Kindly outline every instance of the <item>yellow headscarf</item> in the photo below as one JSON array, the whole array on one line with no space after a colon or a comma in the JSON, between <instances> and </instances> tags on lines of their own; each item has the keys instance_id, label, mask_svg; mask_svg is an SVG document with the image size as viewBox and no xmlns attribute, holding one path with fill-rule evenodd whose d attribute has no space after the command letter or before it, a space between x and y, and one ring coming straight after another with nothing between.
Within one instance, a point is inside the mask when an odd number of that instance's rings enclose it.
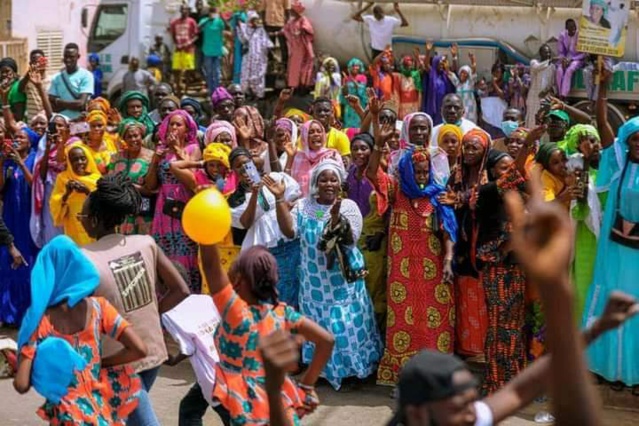
<instances>
[{"instance_id":1,"label":"yellow headscarf","mask_svg":"<svg viewBox=\"0 0 639 426\"><path fill-rule=\"evenodd\" d=\"M463 134L461 129L459 126L452 124L444 124L440 129L438 136L438 146L441 146L443 139L446 134L453 133L457 138L461 147L461 142L463 138Z\"/></svg>"},{"instance_id":2,"label":"yellow headscarf","mask_svg":"<svg viewBox=\"0 0 639 426\"><path fill-rule=\"evenodd\" d=\"M310 115L297 108L288 108L284 114L284 117L289 119L294 116L297 116L302 117L303 121L306 122L310 120Z\"/></svg>"},{"instance_id":3,"label":"yellow headscarf","mask_svg":"<svg viewBox=\"0 0 639 426\"><path fill-rule=\"evenodd\" d=\"M228 146L221 143L214 143L207 145L203 153L203 161L206 162L213 161L217 161L222 164L228 169L230 169L229 156L231 150Z\"/></svg>"},{"instance_id":4,"label":"yellow headscarf","mask_svg":"<svg viewBox=\"0 0 639 426\"><path fill-rule=\"evenodd\" d=\"M111 109L111 105L109 101L107 99L100 97L99 97L89 101L88 106L88 111L92 111L97 110L104 112L105 114Z\"/></svg>"},{"instance_id":5,"label":"yellow headscarf","mask_svg":"<svg viewBox=\"0 0 639 426\"><path fill-rule=\"evenodd\" d=\"M107 125L108 119L107 115L102 111L97 109L88 113L87 118L87 122L90 123L98 121L102 123L105 127Z\"/></svg>"}]
</instances>

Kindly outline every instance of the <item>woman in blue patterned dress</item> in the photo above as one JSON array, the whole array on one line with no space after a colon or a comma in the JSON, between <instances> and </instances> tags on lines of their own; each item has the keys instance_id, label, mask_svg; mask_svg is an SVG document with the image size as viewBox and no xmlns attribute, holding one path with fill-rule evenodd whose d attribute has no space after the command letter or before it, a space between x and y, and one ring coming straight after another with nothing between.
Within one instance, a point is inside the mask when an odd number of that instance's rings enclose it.
<instances>
[{"instance_id":1,"label":"woman in blue patterned dress","mask_svg":"<svg viewBox=\"0 0 639 426\"><path fill-rule=\"evenodd\" d=\"M283 183L265 179L266 186L276 197L277 214L278 222L283 234L289 238L299 236L301 245L300 312L331 332L335 337L335 345L331 358L321 374L336 389L340 389L343 379L353 377L363 379L375 372L381 355L381 341L376 327L373 306L366 289L364 259L356 245L362 230L362 216L355 201L340 198L341 185L346 176L342 164L332 160L325 160L312 169L310 181L311 195L299 201L291 211L282 198L286 187ZM307 343L303 347L302 362L307 363L313 358L314 346Z\"/></svg>"}]
</instances>

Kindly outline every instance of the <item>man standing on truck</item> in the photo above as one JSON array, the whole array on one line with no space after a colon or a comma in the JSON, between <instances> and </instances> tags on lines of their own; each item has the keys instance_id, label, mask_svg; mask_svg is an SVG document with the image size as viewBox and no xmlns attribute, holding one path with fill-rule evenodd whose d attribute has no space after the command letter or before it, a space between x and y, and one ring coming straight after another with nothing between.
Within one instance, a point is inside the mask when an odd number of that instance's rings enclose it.
<instances>
[{"instance_id":1,"label":"man standing on truck","mask_svg":"<svg viewBox=\"0 0 639 426\"><path fill-rule=\"evenodd\" d=\"M399 26L407 28L409 24L399 8L399 3L393 3L394 10L399 16L401 20L393 16L387 16L381 5L376 5L373 9L373 15L364 15L362 14L372 7L374 3L368 3L366 7L357 12L352 18L353 20L367 24L369 29L371 41L372 55L373 59L380 55L388 46L392 45L392 38L394 29Z\"/></svg>"},{"instance_id":2,"label":"man standing on truck","mask_svg":"<svg viewBox=\"0 0 639 426\"><path fill-rule=\"evenodd\" d=\"M198 25L202 35L202 44L203 64L207 87L210 96L220 84L222 57L223 59L224 34L226 27L225 23L218 13L217 8L211 7L208 16L201 19Z\"/></svg>"},{"instance_id":3,"label":"man standing on truck","mask_svg":"<svg viewBox=\"0 0 639 426\"><path fill-rule=\"evenodd\" d=\"M175 46L175 51L173 57L173 69L175 80L175 85L176 93L180 98L183 94L182 87L182 77L186 72L186 80L192 80L192 75L195 68L195 43L198 37L198 29L197 22L189 16L191 10L187 4L180 7L180 17L174 20L170 24L170 30Z\"/></svg>"},{"instance_id":4,"label":"man standing on truck","mask_svg":"<svg viewBox=\"0 0 639 426\"><path fill-rule=\"evenodd\" d=\"M49 99L54 112L59 113L70 119L76 119L85 109L86 105L90 98L94 93L94 81L93 74L87 70L78 66L78 61L80 57L78 44L70 43L65 46L63 55L64 69L54 76L49 91Z\"/></svg>"}]
</instances>

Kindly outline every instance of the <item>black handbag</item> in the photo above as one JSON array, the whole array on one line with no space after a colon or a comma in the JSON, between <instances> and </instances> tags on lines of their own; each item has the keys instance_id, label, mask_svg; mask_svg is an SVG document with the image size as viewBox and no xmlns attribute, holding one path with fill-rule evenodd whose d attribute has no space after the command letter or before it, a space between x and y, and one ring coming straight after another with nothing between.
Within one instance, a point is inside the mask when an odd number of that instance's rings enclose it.
<instances>
[{"instance_id":1,"label":"black handbag","mask_svg":"<svg viewBox=\"0 0 639 426\"><path fill-rule=\"evenodd\" d=\"M610 234L610 239L618 244L635 249L639 249L639 223L626 220L621 214L620 210L621 190L628 166L629 161L627 160L620 178L619 184L616 196L616 209L613 223Z\"/></svg>"},{"instance_id":2,"label":"black handbag","mask_svg":"<svg viewBox=\"0 0 639 426\"><path fill-rule=\"evenodd\" d=\"M187 204L183 201L178 200L171 198L167 198L163 206L163 214L171 217L175 219L181 220L184 209Z\"/></svg>"}]
</instances>

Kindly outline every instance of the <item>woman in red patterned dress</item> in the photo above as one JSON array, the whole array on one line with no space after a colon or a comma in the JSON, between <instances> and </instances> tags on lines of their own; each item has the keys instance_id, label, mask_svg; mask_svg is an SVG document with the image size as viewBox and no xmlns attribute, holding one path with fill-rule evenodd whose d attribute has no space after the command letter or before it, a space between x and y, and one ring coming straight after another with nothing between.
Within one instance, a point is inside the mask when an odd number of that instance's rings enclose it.
<instances>
[{"instance_id":1,"label":"woman in red patterned dress","mask_svg":"<svg viewBox=\"0 0 639 426\"><path fill-rule=\"evenodd\" d=\"M390 207L388 287L388 304L386 346L378 373L378 384L396 385L400 371L405 362L422 349L427 348L450 354L453 350L455 316L451 265L456 226L454 214L451 208L440 204L436 197L444 191L445 177L435 178L438 171L432 166L437 163L427 148L432 126L429 116L423 113L410 114L404 120L411 148L404 151L397 167L399 178L384 173L379 167L382 150L388 136L394 131L394 126L386 124L379 130L378 118L374 105L380 101L374 99L371 106L376 133L376 143L368 165L367 176L373 184L378 196L378 207L383 215ZM447 160L444 152L433 154L442 156L447 171Z\"/></svg>"}]
</instances>

